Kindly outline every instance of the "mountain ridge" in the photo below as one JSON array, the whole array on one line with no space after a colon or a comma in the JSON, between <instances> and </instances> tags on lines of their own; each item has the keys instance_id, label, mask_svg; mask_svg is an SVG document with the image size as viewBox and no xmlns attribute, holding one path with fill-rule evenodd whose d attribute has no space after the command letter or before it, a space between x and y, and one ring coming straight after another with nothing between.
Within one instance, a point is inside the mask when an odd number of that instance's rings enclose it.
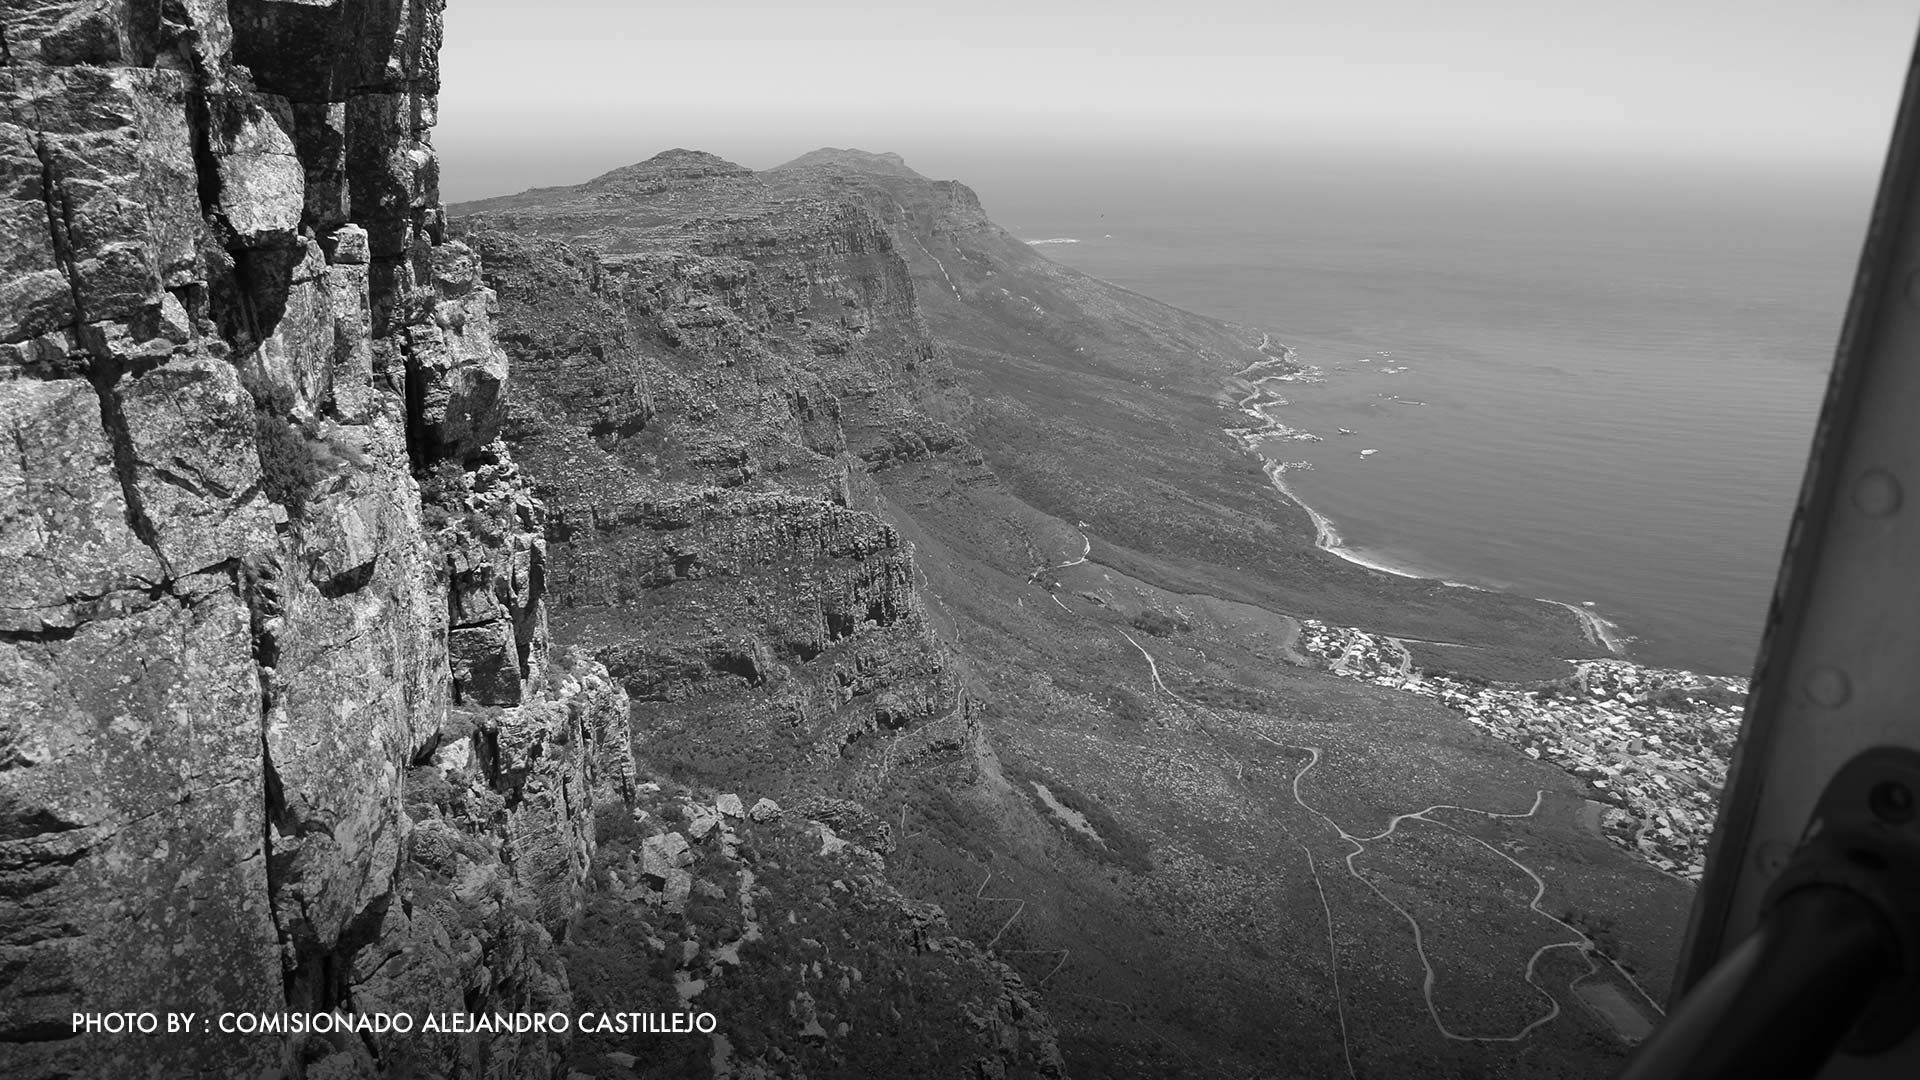
<instances>
[{"instance_id":1,"label":"mountain ridge","mask_svg":"<svg viewBox=\"0 0 1920 1080\"><path fill-rule=\"evenodd\" d=\"M532 314L553 327L606 326L612 315L567 312L536 267L561 251L595 269L602 295L633 323L666 329L651 364L695 379L820 380L750 428L834 422L819 451L847 463L826 494L770 448L749 451L725 483L860 509L897 536L909 596L967 705L961 710L876 708L889 720L843 745L844 798L887 811L886 875L1009 959L1054 1020L1067 1069L1101 1075L1181 1073L1200 1061L1227 1073L1339 1071L1329 1019L1280 990L1344 980L1364 1027L1377 1033L1429 1022L1393 944L1406 927L1392 907L1370 909L1368 877L1324 878L1350 852L1294 793L1308 770L1349 817L1385 819L1433 803L1512 808L1504 843L1546 844L1575 888L1544 929L1592 942L1569 926L1632 907L1642 929L1607 944L1657 990L1677 927L1678 885L1585 831L1579 783L1473 731L1458 715L1388 686L1356 685L1294 649L1310 616L1453 645L1400 647L1469 677L1552 679L1572 670L1552 654L1579 655L1578 626L1559 608L1364 571L1315 550L1306 516L1279 495L1233 433L1249 367L1285 365L1262 332L1209 320L1060 267L992 223L969 188L827 155L716 186L684 185L629 203L587 203L571 188L550 199L456 205L454 229L484 252L507 325ZM1469 1066L1500 1075L1518 1062L1449 1040L1396 1043L1365 1034L1345 1051L1401 1076ZM727 664L735 714L781 700L783 680L808 680L813 659L776 652ZM684 708L630 682L640 746L652 732L705 731L706 756L757 744L751 732L678 719ZM1411 864L1454 891L1421 890L1420 910L1444 919L1476 891L1472 852L1423 849ZM1541 916L1519 902L1448 963L1487 979ZM1546 1028L1560 1075L1610 1075L1618 1061L1616 1032ZM755 765L641 753L645 769L708 780ZM578 485L530 441L518 441L548 499L564 508ZM1184 987L1185 1018L1142 1030L1138 1017L1168 982ZM1248 859L1282 857L1307 842L1312 857L1257 884ZM552 433L577 423L529 401L524 425ZM1308 903L1237 920L1269 888ZM1523 981L1485 1003L1526 1016L1533 989ZM694 435L663 407L651 424L664 446ZM606 454L656 453L644 434L606 439ZM1364 955L1325 957L1325 937L1336 925ZM701 409L699 439L735 429L723 412ZM855 689L849 707L893 693L885 678Z\"/></svg>"},{"instance_id":2,"label":"mountain ridge","mask_svg":"<svg viewBox=\"0 0 1920 1080\"><path fill-rule=\"evenodd\" d=\"M920 180L929 179L910 167L900 154L889 152L872 152L856 148L821 147L763 171L774 173L797 171L816 168L839 171L852 171Z\"/></svg>"},{"instance_id":3,"label":"mountain ridge","mask_svg":"<svg viewBox=\"0 0 1920 1080\"><path fill-rule=\"evenodd\" d=\"M0 464L0 570L0 1064L10 1076L530 1077L1380 1075L1611 1076L1631 1037L1576 1003L1602 988L1636 1011L1664 995L1688 886L1607 838L1605 792L1462 716L1462 689L1500 679L1490 707L1590 689L1577 624L1548 604L1397 579L1331 559L1244 447L1246 374L1286 365L1267 332L1187 312L1056 265L994 224L965 184L924 178L895 155L826 148L762 173L682 147L577 184L445 207L435 152L442 3L231 0L145 6L61 0L6 11L0 98L0 418L18 452ZM298 1030L286 1017L558 1016L464 1033ZM161 1010L262 1019L272 1030L105 1035L83 1018ZM588 1023L643 1012L714 1020L714 1031L669 1035Z\"/></svg>"}]
</instances>

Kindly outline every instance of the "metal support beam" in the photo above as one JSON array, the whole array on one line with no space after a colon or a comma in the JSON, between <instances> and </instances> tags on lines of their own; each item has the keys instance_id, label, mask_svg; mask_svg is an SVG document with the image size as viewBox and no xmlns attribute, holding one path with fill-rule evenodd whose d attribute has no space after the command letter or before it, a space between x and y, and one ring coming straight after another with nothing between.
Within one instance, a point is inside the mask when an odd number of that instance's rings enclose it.
<instances>
[{"instance_id":1,"label":"metal support beam","mask_svg":"<svg viewBox=\"0 0 1920 1080\"><path fill-rule=\"evenodd\" d=\"M1911 66L1764 637L1744 722L1675 981L1676 1001L1705 986L1712 969L1758 930L1768 893L1793 861L1822 794L1847 762L1875 745L1920 750L1920 204L1920 54ZM1819 1074L1826 1079L1920 1076L1920 1038L1909 1036L1894 1048L1869 1057L1840 1053Z\"/></svg>"}]
</instances>

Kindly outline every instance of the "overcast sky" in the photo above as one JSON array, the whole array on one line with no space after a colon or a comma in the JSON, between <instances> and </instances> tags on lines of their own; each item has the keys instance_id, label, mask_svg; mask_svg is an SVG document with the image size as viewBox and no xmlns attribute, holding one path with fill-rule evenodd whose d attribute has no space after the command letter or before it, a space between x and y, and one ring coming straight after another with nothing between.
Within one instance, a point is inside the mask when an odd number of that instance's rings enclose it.
<instances>
[{"instance_id":1,"label":"overcast sky","mask_svg":"<svg viewBox=\"0 0 1920 1080\"><path fill-rule=\"evenodd\" d=\"M1035 147L1056 155L1176 147L1256 155L1360 148L1366 152L1735 164L1866 172L1877 169L1920 18L1920 0L1198 0L1149 4L1126 0L975 0L934 4L864 0L733 0L651 3L632 0L448 0L438 145L448 201L577 181L675 145L704 149L761 169L823 144L900 152L925 173L967 179L967 161Z\"/></svg>"}]
</instances>

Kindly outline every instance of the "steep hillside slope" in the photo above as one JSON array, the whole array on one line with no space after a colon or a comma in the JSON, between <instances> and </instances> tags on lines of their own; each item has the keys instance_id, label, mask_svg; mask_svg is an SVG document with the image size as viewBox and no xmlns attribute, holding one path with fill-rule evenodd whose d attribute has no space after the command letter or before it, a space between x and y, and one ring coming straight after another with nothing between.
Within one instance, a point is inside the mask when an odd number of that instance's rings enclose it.
<instances>
[{"instance_id":1,"label":"steep hillside slope","mask_svg":"<svg viewBox=\"0 0 1920 1080\"><path fill-rule=\"evenodd\" d=\"M895 156L823 150L765 174L679 149L588 182L454 207L456 231L483 254L517 377L506 435L553 514L553 634L602 658L633 696L640 767L673 784L753 776L755 793L842 801L899 889L940 905L955 927L1018 972L1055 1021L1068 1068L1081 1075L1610 1075L1631 1036L1579 1003L1595 993L1652 1016L1686 903L1686 886L1611 846L1595 825L1594 789L1485 735L1414 685L1413 649L1469 676L1555 678L1587 647L1566 612L1540 603L1369 573L1316 551L1308 518L1278 496L1231 432L1248 370L1281 370L1285 355L1261 333L1183 312L1054 265L993 225L964 185L921 178ZM1314 618L1375 631L1332 659L1308 651ZM1383 640L1405 658L1405 675L1353 679Z\"/></svg>"},{"instance_id":2,"label":"steep hillside slope","mask_svg":"<svg viewBox=\"0 0 1920 1080\"><path fill-rule=\"evenodd\" d=\"M1024 500L1060 519L1089 521L1128 566L1207 591L1244 595L1290 612L1468 647L1449 655L1460 670L1504 676L1559 674L1565 668L1542 658L1577 655L1587 646L1565 610L1536 601L1394 577L1333 560L1313 548L1314 527L1301 509L1277 497L1229 431L1247 422L1233 405L1250 371L1284 369L1279 347L1259 331L1197 316L1054 264L992 223L964 184L922 178L896 156L822 149L761 175L695 151L671 151L572 188L546 189L465 204L455 209L475 229L558 238L618 263L637 253L687 251L741 259L777 246L789 261L809 257L795 235L879 234L915 284L913 325L939 347L921 366L930 377L912 388L912 406L962 429ZM902 328L883 304L870 324L875 332ZM833 226L858 208L867 211L862 226Z\"/></svg>"},{"instance_id":3,"label":"steep hillside slope","mask_svg":"<svg viewBox=\"0 0 1920 1080\"><path fill-rule=\"evenodd\" d=\"M520 231L460 226L485 260L517 377L506 433L549 511L549 595L555 639L600 657L636 700L636 752L643 773L666 785L766 795L822 825L795 838L753 828L697 862L725 910L727 877L741 882L743 908L787 915L784 923L667 902L680 925L629 905L634 868L644 873L646 844L627 873L613 865L593 896L594 916L572 950L610 1000L665 988L684 993L699 972L699 1003L726 1015L726 1062L869 1075L982 1068L980 1075L1050 1075L1061 1068L1053 1033L1015 972L958 937L927 932L946 923L940 910L903 899L879 872L895 840L872 795L893 767L965 760L978 735L973 705L921 602L918 567L895 529L873 512L871 469L938 453L969 456L958 434L915 407L934 353L918 317L913 284L876 221L854 205L766 200L749 175L708 155L674 151L594 181L584 206L563 209L570 227L611 230L620 252L597 257ZM666 950L655 971L616 975L605 954L626 955L642 940ZM810 972L828 955L863 958L840 979L787 975L795 958ZM867 849L846 877L829 857L843 848L836 828ZM679 1057L635 1063L643 1075L678 1075ZM720 208L697 235L672 215ZM632 201L639 219L595 212ZM537 193L503 202L543 213ZM984 1038L979 1058L950 1055Z\"/></svg>"},{"instance_id":4,"label":"steep hillside slope","mask_svg":"<svg viewBox=\"0 0 1920 1080\"><path fill-rule=\"evenodd\" d=\"M708 781L777 781L842 793L850 775L835 764L874 733L941 721L964 731L968 706L916 595L913 560L893 528L869 511L868 467L960 446L959 435L914 410L908 399L931 347L918 326L911 284L875 223L854 208L818 206L790 215L755 205L753 220L780 223L766 234L722 234L698 247L630 251L597 259L503 231L470 234L488 259L524 390L513 401L510 434L553 512L553 600L559 639L591 647L644 703L650 759L678 762ZM705 177L675 156L651 164L659 174ZM617 174L646 193L648 172L637 166Z\"/></svg>"}]
</instances>

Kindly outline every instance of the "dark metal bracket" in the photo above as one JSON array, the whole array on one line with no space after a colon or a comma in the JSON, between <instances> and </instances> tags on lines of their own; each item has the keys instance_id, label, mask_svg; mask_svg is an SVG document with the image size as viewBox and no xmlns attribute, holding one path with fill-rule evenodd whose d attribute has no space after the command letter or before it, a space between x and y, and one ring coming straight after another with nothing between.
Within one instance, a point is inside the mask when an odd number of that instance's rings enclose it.
<instances>
[{"instance_id":1,"label":"dark metal bracket","mask_svg":"<svg viewBox=\"0 0 1920 1080\"><path fill-rule=\"evenodd\" d=\"M1815 1076L1835 1054L1868 1059L1904 1043L1920 1020L1920 751L1881 745L1849 759L1824 789L1799 845L1764 897L1758 928L1697 982L1630 1062L1621 1080L1727 1080L1760 1076L1790 1078Z\"/></svg>"}]
</instances>

